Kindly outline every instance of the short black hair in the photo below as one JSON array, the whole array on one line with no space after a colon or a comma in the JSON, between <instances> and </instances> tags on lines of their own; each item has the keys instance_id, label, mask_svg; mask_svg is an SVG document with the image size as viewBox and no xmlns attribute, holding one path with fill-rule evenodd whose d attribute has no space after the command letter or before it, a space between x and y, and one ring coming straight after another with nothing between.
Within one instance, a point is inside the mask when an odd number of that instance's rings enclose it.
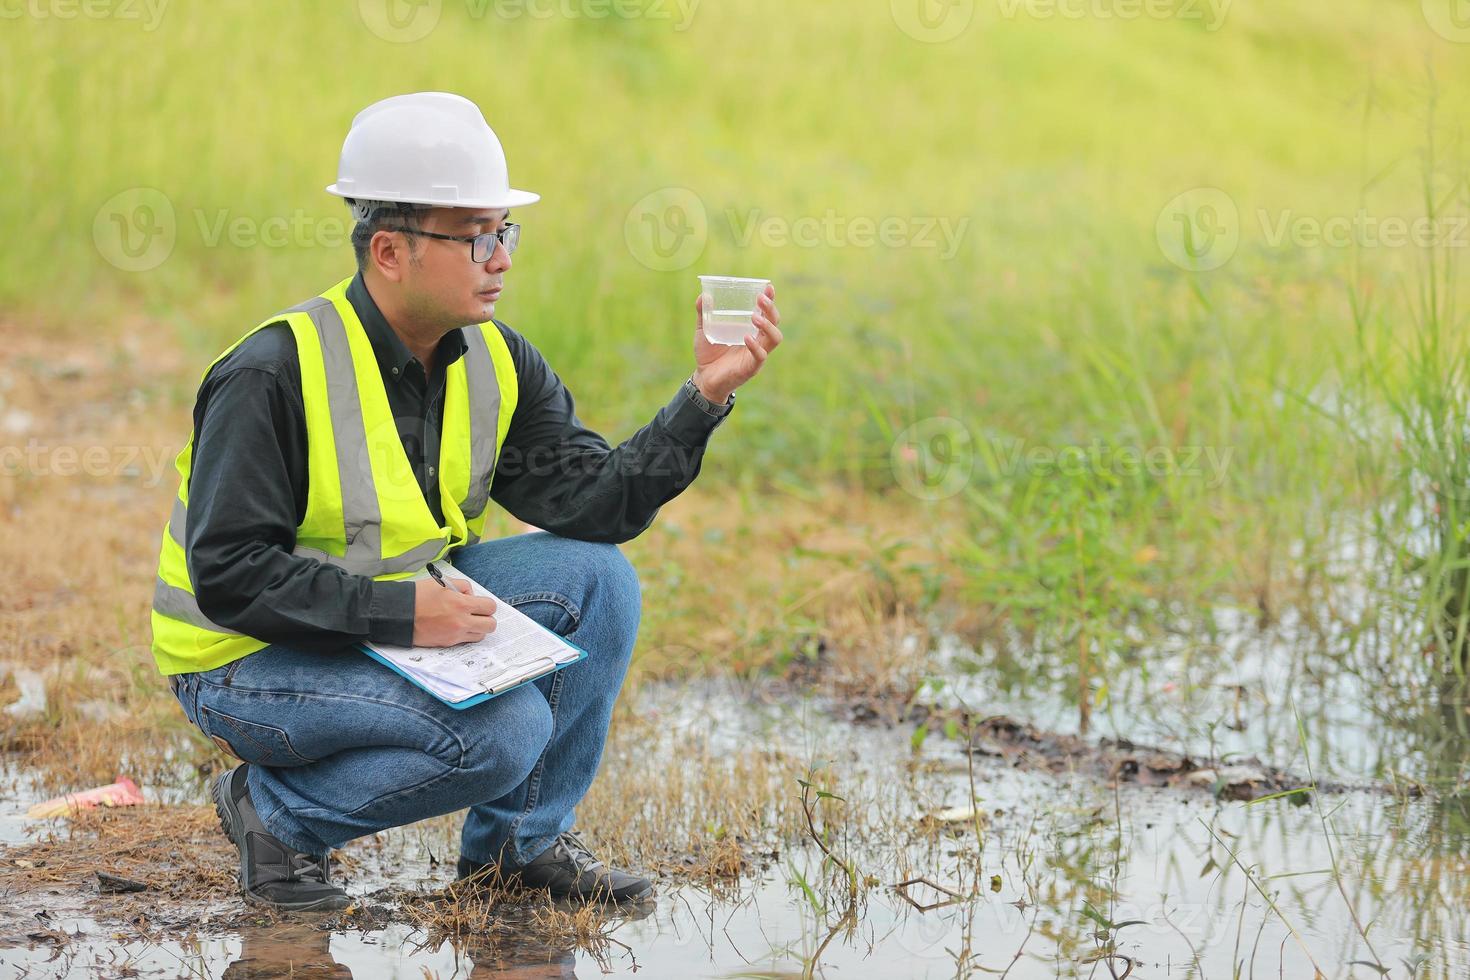
<instances>
[{"instance_id":1,"label":"short black hair","mask_svg":"<svg viewBox=\"0 0 1470 980\"><path fill-rule=\"evenodd\" d=\"M396 202L358 202L348 199L349 206L365 205L368 209L367 217L357 221L352 231L351 241L359 271L364 271L368 261L369 247L372 239L378 231L406 228L419 229L419 215L426 209L421 205ZM414 255L416 250L414 244L410 241L410 256Z\"/></svg>"}]
</instances>

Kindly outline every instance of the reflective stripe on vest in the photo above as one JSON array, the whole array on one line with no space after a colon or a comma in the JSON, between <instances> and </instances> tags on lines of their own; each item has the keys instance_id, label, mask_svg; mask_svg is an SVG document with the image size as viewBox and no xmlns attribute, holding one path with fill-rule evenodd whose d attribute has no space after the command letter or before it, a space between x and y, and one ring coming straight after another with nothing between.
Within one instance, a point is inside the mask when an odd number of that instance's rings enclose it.
<instances>
[{"instance_id":1,"label":"reflective stripe on vest","mask_svg":"<svg viewBox=\"0 0 1470 980\"><path fill-rule=\"evenodd\" d=\"M437 468L444 519L430 536L434 521L415 478L411 488L380 485L375 475L393 474L392 484L409 472L378 367L365 333L345 297L347 281L262 323L216 359L216 364L258 329L284 321L290 325L300 354L308 437L309 503L292 553L375 578L402 578L422 571L427 563L455 547L480 540L497 456L517 400L516 373L504 340L494 322L465 328L466 354L446 370L444 437ZM211 669L267 645L209 621L198 606L185 562L188 476L192 461L192 439L178 458L181 483L165 533L153 603L156 658L164 672ZM384 555L385 536L403 550ZM342 555L299 539L333 547L341 546ZM369 440L369 420L379 440ZM360 385L378 385L378 390L360 390Z\"/></svg>"}]
</instances>

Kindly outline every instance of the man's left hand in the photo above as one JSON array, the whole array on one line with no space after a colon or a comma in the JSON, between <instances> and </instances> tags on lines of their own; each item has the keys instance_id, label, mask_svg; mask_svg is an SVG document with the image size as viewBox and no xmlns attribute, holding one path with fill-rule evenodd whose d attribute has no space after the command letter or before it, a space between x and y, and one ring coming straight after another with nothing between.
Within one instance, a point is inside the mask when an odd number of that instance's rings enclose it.
<instances>
[{"instance_id":1,"label":"man's left hand","mask_svg":"<svg viewBox=\"0 0 1470 980\"><path fill-rule=\"evenodd\" d=\"M743 346L717 344L708 340L702 327L702 294L696 301L696 327L694 345L696 364L694 382L704 396L715 404L724 404L735 390L759 372L772 350L781 343L780 316L774 300L774 285L767 285L763 295L758 297L757 309L752 318L758 332L745 337Z\"/></svg>"}]
</instances>

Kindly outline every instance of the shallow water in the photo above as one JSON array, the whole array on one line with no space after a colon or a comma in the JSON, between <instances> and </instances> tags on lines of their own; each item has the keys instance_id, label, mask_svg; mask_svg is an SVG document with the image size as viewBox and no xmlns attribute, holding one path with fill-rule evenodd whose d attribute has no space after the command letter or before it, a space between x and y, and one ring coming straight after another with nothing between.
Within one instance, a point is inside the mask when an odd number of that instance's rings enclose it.
<instances>
[{"instance_id":1,"label":"shallow water","mask_svg":"<svg viewBox=\"0 0 1470 980\"><path fill-rule=\"evenodd\" d=\"M1193 631L1150 643L1145 668L1108 670L1106 695L1092 712L1090 734L1127 739L1206 757L1253 756L1268 764L1327 781L1361 783L1408 778L1451 789L1470 786L1470 702L1444 703L1423 668L1368 644L1309 630L1290 614L1273 630L1257 630L1241 612L1225 609L1214 612L1214 625L1205 636ZM949 636L940 643L938 672L946 682L931 700L1022 718L1054 732L1078 731L1076 703L1058 695L1076 682L1045 676L1032 665L1007 669L996 656L974 651Z\"/></svg>"},{"instance_id":2,"label":"shallow water","mask_svg":"<svg viewBox=\"0 0 1470 980\"><path fill-rule=\"evenodd\" d=\"M816 848L797 839L779 842L780 857L715 890L696 881L664 878L652 914L609 923L611 941L596 948L550 948L533 937L488 948L434 940L406 925L318 932L306 924L212 930L208 922L233 908L233 897L199 910L194 937L166 934L145 941L133 930L95 922L96 908L62 893L18 895L1 934L0 963L6 976L515 976L799 976L808 965L824 976L943 977L959 975L1090 976L1169 977L1311 976L1314 965L1330 977L1381 975L1358 961L1377 961L1393 976L1470 976L1470 838L1462 805L1453 796L1412 799L1365 792L1323 796L1307 807L1281 799L1250 804L1215 801L1207 792L1109 785L1081 776L1059 777L976 756L973 776L986 825L982 844L968 824L926 834L918 818L968 803L970 766L961 744L933 734L914 750L908 725L842 723L819 699L743 702L733 684L703 682L636 692L636 715L650 724L611 743L603 775L637 793L637 781L696 759L777 750L829 772L851 815L830 843L878 884L863 890L852 930L840 929L847 894L839 876L823 872ZM386 886L414 889L448 880L446 868L428 868L422 824L348 846L359 864L348 890L364 895ZM1313 763L1340 776L1378 774L1394 740L1373 738L1373 714L1338 704L1337 727L1315 729L1340 753ZM1267 692L1281 684L1284 655L1242 647L1231 683ZM1119 733L1140 739L1187 712L1162 697L1149 711L1095 717ZM18 842L32 824L19 815L34 796L24 773L13 773L0 805L0 841ZM1288 765L1302 759L1290 750L1271 755L1282 732L1274 715L1220 741ZM944 907L921 913L891 886L920 875L965 896ZM63 944L27 941L19 924L40 905L50 910L50 927L76 936ZM1035 696L1028 706L1066 728L1065 709ZM428 832L440 855L453 846L450 821ZM1194 710L1218 694L1210 684L1197 684ZM1195 752L1208 749L1187 731L1177 742ZM912 892L921 903L944 898L920 886ZM982 700L978 673L965 699ZM813 882L816 907L797 879ZM994 700L1019 715L1016 698Z\"/></svg>"}]
</instances>

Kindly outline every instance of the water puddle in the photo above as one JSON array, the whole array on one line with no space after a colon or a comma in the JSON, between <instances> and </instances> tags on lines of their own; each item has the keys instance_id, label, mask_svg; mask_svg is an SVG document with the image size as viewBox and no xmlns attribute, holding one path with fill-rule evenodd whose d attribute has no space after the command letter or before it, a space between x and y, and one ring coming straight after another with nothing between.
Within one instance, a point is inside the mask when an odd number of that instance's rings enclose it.
<instances>
[{"instance_id":1,"label":"water puddle","mask_svg":"<svg viewBox=\"0 0 1470 980\"><path fill-rule=\"evenodd\" d=\"M150 884L137 894L98 895L95 878L64 865L67 821L25 821L34 786L23 771L7 771L0 815L0 965L12 976L551 977L614 975L742 977L802 976L944 977L974 975L1111 977L1366 976L1438 977L1470 974L1470 821L1458 796L1348 792L1244 802L1219 801L1205 789L1111 785L1084 772L1055 774L965 750L965 741L938 731L916 740L912 724L851 724L818 698L751 702L750 689L729 681L649 687L626 696L597 785L579 810L579 824L615 858L659 873L657 903L593 923L546 918L544 902L502 907L469 931L419 916L451 879L458 828L453 814L354 842L341 852L341 876L363 907L351 915L319 921L277 919L244 908L229 888L233 854L197 804L132 808L76 834L101 841L99 866ZM1249 752L1290 767L1305 761L1300 747L1278 751L1282 730L1259 719L1210 743L1159 708L1099 715L1098 728L1201 753ZM1313 764L1342 776L1381 778L1387 746L1373 744L1370 712L1342 723L1363 728L1360 739L1335 756L1309 742ZM1277 651L1241 649L1230 682L1255 697L1301 682ZM151 809L178 821L180 845L142 832L139 815ZM987 709L980 673L949 688L975 711ZM198 777L181 771L180 786L156 794L159 801L203 799ZM1036 718L1065 730L1064 712L1035 698ZM1005 692L990 703L1018 715L1018 698ZM1195 686L1232 711L1212 682ZM194 884L174 895L168 880L191 876Z\"/></svg>"},{"instance_id":2,"label":"water puddle","mask_svg":"<svg viewBox=\"0 0 1470 980\"><path fill-rule=\"evenodd\" d=\"M1418 782L1452 792L1470 786L1470 705L1463 693L1442 697L1423 668L1347 637L1308 629L1291 614L1269 631L1258 630L1241 612L1225 609L1214 612L1214 626L1205 633L1183 633L1152 644L1136 667L1107 670L1105 695L1091 715L1090 735L1126 739L1190 754L1225 759L1249 757L1323 781L1369 784ZM949 636L941 642L935 674L945 679L926 700L945 705L963 704L979 714L996 713L1024 719L1052 732L1077 733L1079 716L1075 702L1058 695L1076 683L1059 670L1021 669L992 652L976 652Z\"/></svg>"}]
</instances>

